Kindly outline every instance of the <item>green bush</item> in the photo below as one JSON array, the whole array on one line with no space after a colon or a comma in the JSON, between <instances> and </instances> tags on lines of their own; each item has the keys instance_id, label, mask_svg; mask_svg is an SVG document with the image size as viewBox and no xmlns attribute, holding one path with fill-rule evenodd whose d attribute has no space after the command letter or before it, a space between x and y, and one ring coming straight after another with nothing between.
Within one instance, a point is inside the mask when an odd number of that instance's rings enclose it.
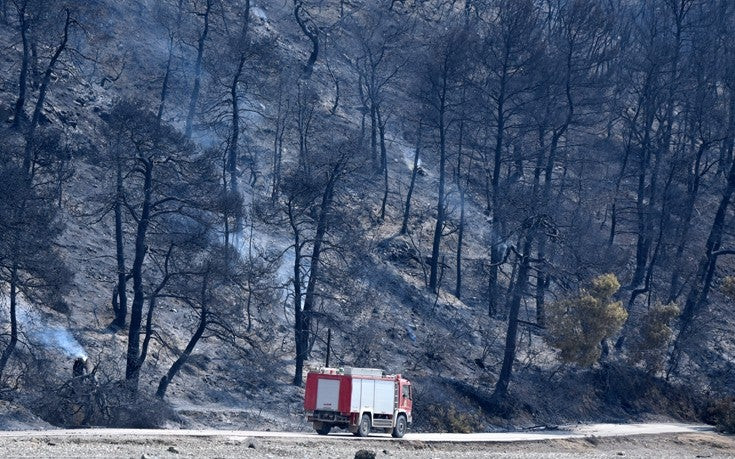
<instances>
[{"instance_id":1,"label":"green bush","mask_svg":"<svg viewBox=\"0 0 735 459\"><path fill-rule=\"evenodd\" d=\"M589 288L580 290L576 296L549 304L547 311L547 324L548 332L545 338L548 344L560 351L560 357L563 362L576 364L582 366L590 366L599 360L600 354L600 343L618 332L629 315L620 301L613 301L612 297L621 286L615 274L606 274L594 278Z\"/></svg>"},{"instance_id":2,"label":"green bush","mask_svg":"<svg viewBox=\"0 0 735 459\"><path fill-rule=\"evenodd\" d=\"M660 371L665 361L668 347L674 332L670 325L680 314L679 306L675 303L663 304L657 303L646 312L642 318L632 343L630 358L632 364L641 364L649 371L653 373Z\"/></svg>"}]
</instances>

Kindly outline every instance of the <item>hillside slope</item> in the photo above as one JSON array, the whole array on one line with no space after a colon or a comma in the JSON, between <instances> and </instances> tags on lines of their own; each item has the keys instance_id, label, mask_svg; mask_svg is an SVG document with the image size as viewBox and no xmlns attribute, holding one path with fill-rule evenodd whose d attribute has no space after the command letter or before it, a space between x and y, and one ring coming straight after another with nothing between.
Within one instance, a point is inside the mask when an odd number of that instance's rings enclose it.
<instances>
[{"instance_id":1,"label":"hillside slope","mask_svg":"<svg viewBox=\"0 0 735 459\"><path fill-rule=\"evenodd\" d=\"M637 16L631 5L605 23L602 2L589 1L589 17L580 1L548 13L552 26L543 28L542 2L521 2L529 11L501 2L222 2L211 0L37 3L29 0L6 5L0 26L0 126L4 168L31 165L22 176L63 227L47 249L66 269L43 270L44 261L9 243L2 246L2 340L11 349L11 303L21 332L3 376L1 396L56 425L172 426L307 430L301 407L303 388L292 384L300 351L307 367L323 365L329 352L331 365L376 367L403 374L417 383L417 428L463 431L569 422L659 418L700 419L708 398L728 396L735 386L732 302L723 288L735 268L724 255L706 282L711 294L700 302L698 266L709 266L712 219L724 211L718 249L732 241L732 206L722 205L732 156L732 87L688 99L687 84L701 89L725 80L724 73L697 74L696 54L682 46L671 91L663 86L672 61L656 63L657 92L641 110L648 124L634 112L641 63L628 61L643 35L621 39ZM590 368L568 360L548 343L555 303L585 295L595 277L614 272L624 285L615 293L629 320L591 347L598 356ZM657 303L676 302L685 313L692 297L691 319L662 322L663 338L640 358L638 345ZM516 37L505 99L495 48L508 36ZM24 217L26 198L20 195L19 226L2 230L5 242L16 232L46 234ZM119 276L123 276L129 311L124 327L117 323L112 304L120 301ZM15 117L25 55L28 96L18 124ZM131 361L129 328L137 303L140 344ZM583 30L580 42L563 42L566 20ZM724 37L685 30L688 39L701 46ZM13 301L13 259L27 265ZM72 378L73 361L84 354L88 376ZM699 4L689 15L706 18L708 7ZM408 191L411 207L405 234L402 229ZM732 43L711 52L730 56ZM631 83L611 68L636 74ZM306 318L301 345L296 322ZM63 277L53 294L38 295ZM498 398L498 379L510 387ZM699 115L709 107L717 113L709 119ZM642 140L641 129L656 140Z\"/></svg>"}]
</instances>

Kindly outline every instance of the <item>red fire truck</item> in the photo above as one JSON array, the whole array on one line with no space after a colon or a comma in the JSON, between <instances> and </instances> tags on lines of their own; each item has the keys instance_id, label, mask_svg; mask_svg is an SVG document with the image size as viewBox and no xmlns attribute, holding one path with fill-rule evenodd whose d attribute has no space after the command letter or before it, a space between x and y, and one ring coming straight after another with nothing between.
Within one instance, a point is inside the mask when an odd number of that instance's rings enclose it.
<instances>
[{"instance_id":1,"label":"red fire truck","mask_svg":"<svg viewBox=\"0 0 735 459\"><path fill-rule=\"evenodd\" d=\"M397 438L403 437L412 421L412 390L411 383L399 375L386 375L381 369L357 368L347 367L343 369L323 368L307 373L304 407L308 419L320 435L327 435L333 427L345 428L357 436L365 437L373 430L381 430Z\"/></svg>"}]
</instances>

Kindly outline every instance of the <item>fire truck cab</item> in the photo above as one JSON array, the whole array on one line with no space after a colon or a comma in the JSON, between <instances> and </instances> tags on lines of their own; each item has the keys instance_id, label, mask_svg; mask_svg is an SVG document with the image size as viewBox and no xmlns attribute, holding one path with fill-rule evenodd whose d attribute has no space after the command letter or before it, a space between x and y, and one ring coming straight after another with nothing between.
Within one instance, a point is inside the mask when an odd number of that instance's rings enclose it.
<instances>
[{"instance_id":1,"label":"fire truck cab","mask_svg":"<svg viewBox=\"0 0 735 459\"><path fill-rule=\"evenodd\" d=\"M411 382L399 375L389 375L379 369L345 367L344 369L326 368L311 371L307 374L304 407L308 421L312 423L318 434L327 435L333 427L346 428L355 435L364 437L374 430L381 430L397 438L402 438L413 421L412 414L412 404L413 392Z\"/></svg>"}]
</instances>

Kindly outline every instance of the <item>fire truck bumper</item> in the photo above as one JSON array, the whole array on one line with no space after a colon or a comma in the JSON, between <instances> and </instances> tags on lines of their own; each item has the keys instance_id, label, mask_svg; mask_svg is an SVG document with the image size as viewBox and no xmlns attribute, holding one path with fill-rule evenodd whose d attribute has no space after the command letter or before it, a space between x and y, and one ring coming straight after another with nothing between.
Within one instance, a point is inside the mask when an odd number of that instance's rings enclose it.
<instances>
[{"instance_id":1,"label":"fire truck bumper","mask_svg":"<svg viewBox=\"0 0 735 459\"><path fill-rule=\"evenodd\" d=\"M312 422L318 421L332 424L348 424L350 420L349 415L344 415L340 413L336 412L322 411L315 411L312 413L307 413L307 421Z\"/></svg>"}]
</instances>

